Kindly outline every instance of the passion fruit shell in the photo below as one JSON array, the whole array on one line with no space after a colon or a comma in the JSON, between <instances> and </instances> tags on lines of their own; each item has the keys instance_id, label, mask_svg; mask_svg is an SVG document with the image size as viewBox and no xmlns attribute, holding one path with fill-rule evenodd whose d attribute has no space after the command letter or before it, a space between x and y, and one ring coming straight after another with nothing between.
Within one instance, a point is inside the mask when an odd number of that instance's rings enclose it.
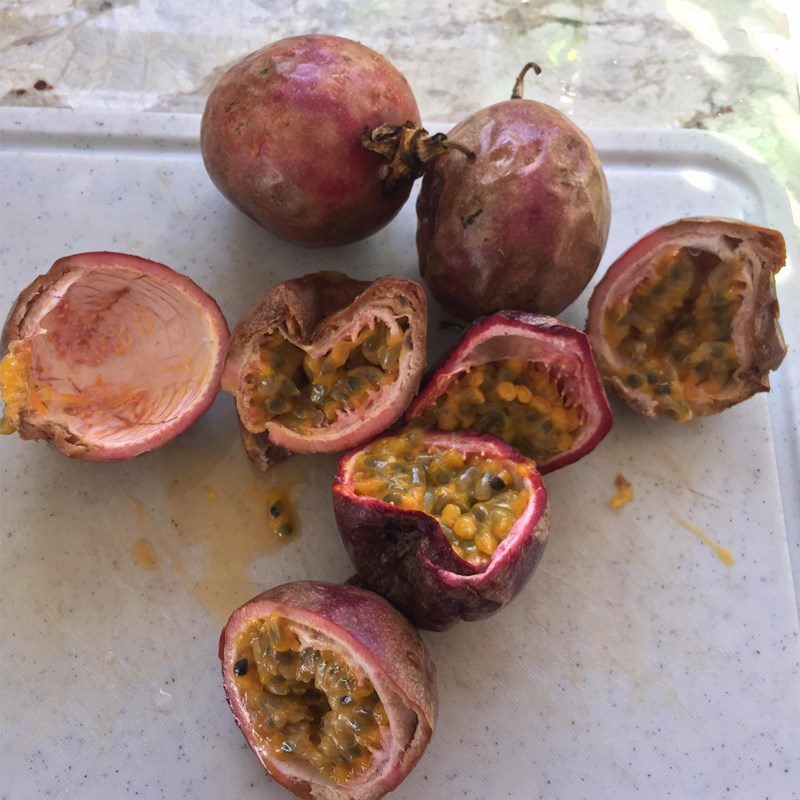
<instances>
[{"instance_id":1,"label":"passion fruit shell","mask_svg":"<svg viewBox=\"0 0 800 800\"><path fill-rule=\"evenodd\" d=\"M218 392L228 334L227 324L215 301L187 277L162 264L133 255L109 252L76 253L58 260L19 295L3 327L0 383L4 404L3 433L17 431L22 439L50 439L63 454L78 459L101 461L126 460L163 445L185 430L208 409Z\"/></svg>"},{"instance_id":2,"label":"passion fruit shell","mask_svg":"<svg viewBox=\"0 0 800 800\"><path fill-rule=\"evenodd\" d=\"M427 306L423 289L413 281L386 277L372 282L356 281L339 272L319 272L275 286L232 332L221 387L235 396L245 446L252 459L264 468L292 453L340 452L368 440L392 424L402 413L418 389L426 358Z\"/></svg>"},{"instance_id":3,"label":"passion fruit shell","mask_svg":"<svg viewBox=\"0 0 800 800\"><path fill-rule=\"evenodd\" d=\"M677 421L714 414L769 388L769 372L779 366L787 352L778 321L779 311L774 276L786 262L785 240L778 231L736 220L708 217L678 219L647 234L612 264L590 298L586 329L604 381L633 409L653 419L661 415Z\"/></svg>"},{"instance_id":4,"label":"passion fruit shell","mask_svg":"<svg viewBox=\"0 0 800 800\"><path fill-rule=\"evenodd\" d=\"M444 460L454 453L466 459L446 473L447 480L471 482L469 459L489 464L496 473L505 470L517 484L517 497L522 499L521 510L508 522L485 558L467 560L462 545L467 537L475 538L477 529L452 535L449 525L458 531L458 522L447 518L453 505L462 502L463 518L476 518L475 495L486 481L486 475L478 474L475 486L467 487L465 496L448 501L437 514L420 506L426 501L407 503L410 494L386 497L364 495L355 475L367 452L381 440L341 457L332 488L334 510L342 539L357 570L355 582L384 596L421 628L444 631L460 619L475 620L486 617L511 602L531 576L543 552L548 533L549 515L546 490L534 463L497 438L472 432L413 431L400 434L394 441L400 442L396 462L375 464L377 474L391 474L396 463L414 472L419 454L441 453ZM433 472L427 478L447 491L449 487ZM413 443L408 454L401 449L404 438ZM514 485L508 477L500 482L504 488ZM479 502L491 516L494 507ZM490 491L480 497L491 498Z\"/></svg>"},{"instance_id":5,"label":"passion fruit shell","mask_svg":"<svg viewBox=\"0 0 800 800\"><path fill-rule=\"evenodd\" d=\"M361 146L360 135L387 123L400 126L409 121L419 125L419 112L411 89L402 74L380 54L357 42L336 36L315 34L285 38L244 57L223 75L208 98L201 124L201 151L211 180L228 200L268 230L285 239L310 246L339 245L368 236L390 221L408 199L412 181L389 187L384 180L387 168L384 157Z\"/></svg>"},{"instance_id":6,"label":"passion fruit shell","mask_svg":"<svg viewBox=\"0 0 800 800\"><path fill-rule=\"evenodd\" d=\"M437 709L436 672L418 632L381 597L359 588L329 583L302 581L275 587L249 601L232 614L221 634L219 651L226 697L246 741L271 777L299 797L321 800L376 800L399 785L420 759L434 731Z\"/></svg>"},{"instance_id":7,"label":"passion fruit shell","mask_svg":"<svg viewBox=\"0 0 800 800\"><path fill-rule=\"evenodd\" d=\"M425 173L417 202L419 271L432 294L450 313L468 320L506 308L555 315L576 299L592 277L602 257L609 230L611 210L607 184L598 154L589 139L571 120L549 105L521 98L521 75L511 100L484 108L455 126L447 136L475 155L467 160L459 152L447 152L432 160Z\"/></svg>"},{"instance_id":8,"label":"passion fruit shell","mask_svg":"<svg viewBox=\"0 0 800 800\"><path fill-rule=\"evenodd\" d=\"M526 456L535 460L541 473L545 474L577 461L595 448L606 435L612 424L611 413L586 334L553 318L514 311L503 311L476 321L470 326L450 353L429 375L423 388L408 408L404 418L408 424L459 430L474 427L503 438ZM476 374L483 372L483 383Z\"/></svg>"}]
</instances>

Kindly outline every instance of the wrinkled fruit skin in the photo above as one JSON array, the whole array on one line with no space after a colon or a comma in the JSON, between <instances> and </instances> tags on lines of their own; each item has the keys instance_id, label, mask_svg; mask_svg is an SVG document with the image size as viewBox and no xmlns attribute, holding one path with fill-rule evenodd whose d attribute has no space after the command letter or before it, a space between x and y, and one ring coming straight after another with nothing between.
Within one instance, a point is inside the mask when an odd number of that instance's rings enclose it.
<instances>
[{"instance_id":1,"label":"wrinkled fruit skin","mask_svg":"<svg viewBox=\"0 0 800 800\"><path fill-rule=\"evenodd\" d=\"M435 518L423 511L403 509L375 498L355 495L350 473L358 451L352 451L340 459L332 490L334 511L344 544L358 572L355 582L384 596L419 628L439 631L446 630L459 620L478 620L491 615L513 600L530 578L543 553L549 529L549 513L546 490L538 472L534 468L526 481L532 495L526 510L488 564L482 567L472 565L457 556ZM482 452L520 464L533 464L498 438L473 432L446 433L433 431L426 434L426 441L464 452Z\"/></svg>"},{"instance_id":2,"label":"wrinkled fruit skin","mask_svg":"<svg viewBox=\"0 0 800 800\"><path fill-rule=\"evenodd\" d=\"M611 428L613 418L586 334L554 318L513 311L502 311L478 320L468 327L455 347L426 377L423 387L404 415L404 423L413 423L441 396L455 376L471 367L500 358L512 357L534 361L540 360L547 364L557 366L578 396L586 411L583 430L571 449L547 458L536 457L536 463L541 474L546 474L577 461L595 449Z\"/></svg>"},{"instance_id":3,"label":"wrinkled fruit skin","mask_svg":"<svg viewBox=\"0 0 800 800\"><path fill-rule=\"evenodd\" d=\"M602 258L610 223L610 202L605 176L597 153L586 135L555 108L531 100L514 99L485 108L458 124L447 136L476 153L474 161L451 151L431 162L425 174L417 203L418 225L417 238L420 272L435 298L451 313L467 321L505 308L555 315L572 302L588 283Z\"/></svg>"},{"instance_id":4,"label":"wrinkled fruit skin","mask_svg":"<svg viewBox=\"0 0 800 800\"><path fill-rule=\"evenodd\" d=\"M411 280L384 277L373 282L355 280L341 273L326 270L285 282L273 288L245 317L232 332L222 377L222 388L236 398L243 443L251 459L264 470L292 453L339 452L356 446L379 433L397 420L416 394L426 362L427 322L427 301L420 285ZM246 388L248 365L260 338L267 332L278 331L288 340L310 353L323 353L355 327L371 323L376 318L406 319L408 325L400 358L398 380L381 388L370 403L331 424L304 435L290 430L274 421L263 424L256 420L248 403Z\"/></svg>"},{"instance_id":5,"label":"wrinkled fruit skin","mask_svg":"<svg viewBox=\"0 0 800 800\"><path fill-rule=\"evenodd\" d=\"M226 696L237 723L248 744L271 777L299 797L320 800L376 800L399 785L415 766L426 748L434 731L438 705L435 669L419 635L404 618L379 596L356 587L322 582L300 581L275 587L255 597L232 614L221 633L219 653ZM313 782L293 772L286 762L276 760L255 738L250 719L236 688L232 667L235 657L236 633L251 620L268 616L274 612L311 628L346 652L348 661L357 665L367 674L388 712L391 738L387 745L386 757L377 773L366 782L353 784L344 789L320 782Z\"/></svg>"},{"instance_id":6,"label":"wrinkled fruit skin","mask_svg":"<svg viewBox=\"0 0 800 800\"><path fill-rule=\"evenodd\" d=\"M769 373L780 365L787 351L778 322L778 303L774 277L786 261L785 241L779 231L736 220L711 217L693 217L676 220L650 232L626 251L611 265L591 296L586 327L597 362L605 383L633 409L653 419L665 413L663 407L646 393L633 389L621 380L622 363L604 335L602 329L603 314L607 307L630 293L664 253L677 248L688 247L713 254L722 259L743 259L746 266L746 287L743 295L744 301L733 322L732 337L740 365L733 377L732 390L719 397L708 397L692 404L692 414L697 417L715 414L760 392L769 390Z\"/></svg>"},{"instance_id":7,"label":"wrinkled fruit skin","mask_svg":"<svg viewBox=\"0 0 800 800\"><path fill-rule=\"evenodd\" d=\"M382 184L383 158L361 147L359 135L365 126L371 130L385 123L401 125L409 120L419 125L419 112L411 90L403 75L379 54L356 42L335 36L311 35L283 39L251 54L225 73L209 96L202 121L201 146L205 166L214 184L234 205L277 236L309 246L338 245L364 238L385 225L400 209L408 197L410 185L387 195Z\"/></svg>"},{"instance_id":8,"label":"wrinkled fruit skin","mask_svg":"<svg viewBox=\"0 0 800 800\"><path fill-rule=\"evenodd\" d=\"M110 252L89 252L59 258L47 273L38 277L19 295L7 318L2 335L2 355L30 345L30 365L25 379L28 395L15 426L22 439L51 439L58 450L72 458L96 461L127 460L162 446L192 425L209 408L218 393L229 327L215 301L190 279L167 266L133 255Z\"/></svg>"}]
</instances>

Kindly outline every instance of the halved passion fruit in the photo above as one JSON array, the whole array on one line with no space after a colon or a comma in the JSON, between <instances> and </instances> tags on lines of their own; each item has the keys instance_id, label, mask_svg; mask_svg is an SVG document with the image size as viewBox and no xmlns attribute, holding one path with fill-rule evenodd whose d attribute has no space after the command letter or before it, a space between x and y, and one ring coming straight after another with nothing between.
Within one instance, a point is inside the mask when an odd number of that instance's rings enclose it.
<instances>
[{"instance_id":1,"label":"halved passion fruit","mask_svg":"<svg viewBox=\"0 0 800 800\"><path fill-rule=\"evenodd\" d=\"M652 418L663 416L682 423L694 417L714 414L769 388L769 371L778 368L786 353L778 321L778 306L774 276L786 261L785 243L780 232L733 220L697 217L678 220L651 232L622 255L608 270L590 298L587 331L604 380L634 409Z\"/></svg>"},{"instance_id":2,"label":"halved passion fruit","mask_svg":"<svg viewBox=\"0 0 800 800\"><path fill-rule=\"evenodd\" d=\"M386 277L372 283L356 281L338 272L318 272L276 286L232 333L222 381L223 389L235 395L245 443L252 459L264 467L292 452L334 452L358 445L385 429L400 416L417 390L426 361L427 309L423 289L413 281Z\"/></svg>"},{"instance_id":3,"label":"halved passion fruit","mask_svg":"<svg viewBox=\"0 0 800 800\"><path fill-rule=\"evenodd\" d=\"M358 571L357 582L383 595L421 628L444 630L460 618L472 621L490 615L512 600L529 579L544 549L548 531L547 493L534 463L500 440L492 436L411 429L380 439L341 457L333 486L333 506L342 538Z\"/></svg>"},{"instance_id":4,"label":"halved passion fruit","mask_svg":"<svg viewBox=\"0 0 800 800\"><path fill-rule=\"evenodd\" d=\"M220 654L226 697L246 741L272 778L300 797L322 800L375 800L396 787L414 767L427 746L434 729L437 706L435 670L416 630L381 597L358 588L320 582L297 582L276 587L251 600L232 614L221 635Z\"/></svg>"},{"instance_id":5,"label":"halved passion fruit","mask_svg":"<svg viewBox=\"0 0 800 800\"><path fill-rule=\"evenodd\" d=\"M540 471L545 473L574 462L595 448L610 429L611 414L586 336L581 332L553 318L511 311L503 311L479 320L469 327L453 350L433 373L406 413L406 423L447 431L473 429L496 435L536 462Z\"/></svg>"},{"instance_id":6,"label":"halved passion fruit","mask_svg":"<svg viewBox=\"0 0 800 800\"><path fill-rule=\"evenodd\" d=\"M218 392L229 328L216 303L191 280L166 266L136 256L109 252L75 254L58 260L19 295L3 328L0 380L4 409L0 430L3 434L17 431L22 439L51 439L62 453L75 458L100 461L125 460L161 446L187 428L207 410Z\"/></svg>"}]
</instances>

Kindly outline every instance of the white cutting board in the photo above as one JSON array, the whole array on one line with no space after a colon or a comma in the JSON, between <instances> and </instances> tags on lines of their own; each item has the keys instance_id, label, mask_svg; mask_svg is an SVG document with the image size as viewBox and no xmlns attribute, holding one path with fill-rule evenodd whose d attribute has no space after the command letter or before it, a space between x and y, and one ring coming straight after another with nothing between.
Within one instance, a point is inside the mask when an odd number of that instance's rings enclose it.
<instances>
[{"instance_id":1,"label":"white cutting board","mask_svg":"<svg viewBox=\"0 0 800 800\"><path fill-rule=\"evenodd\" d=\"M797 524L797 418L787 379L797 363L786 366L771 401L761 395L717 417L683 426L651 422L614 403L615 427L594 454L546 479L552 503L552 537L537 573L515 603L493 618L425 637L438 668L441 705L436 735L420 765L394 796L399 800L639 798L791 798L800 787L800 642L786 534ZM261 588L300 578L343 580L352 573L333 520L328 494L334 458L294 458L265 478L250 467L238 442L232 399L224 395L192 430L160 451L120 465L71 462L47 446L7 437L2 440L2 798L285 799L248 752L223 699L217 654L218 632L227 614ZM412 202L388 228L366 241L346 248L310 251L277 241L225 202L207 178L197 151L198 117L153 114L98 116L67 112L3 109L2 307L7 309L20 289L63 254L96 249L130 251L185 271L217 298L232 325L251 302L280 280L325 267L368 279L389 273L417 277ZM703 213L741 217L792 233L785 197L766 172L738 150L700 133L602 133L596 135L611 186L614 215L604 266L649 228L678 216ZM270 545L264 522L263 496L268 484L292 485L302 532L286 545ZM787 273L780 290L790 334L797 343L798 275ZM730 568L676 519L684 518L731 550L736 562ZM619 511L607 506L618 471L632 482L636 500ZM456 334L438 330L436 309L430 321L434 355L454 341ZM582 326L588 292L563 317ZM146 569L141 538L152 544L156 568ZM782 500L775 457L786 475Z\"/></svg>"}]
</instances>

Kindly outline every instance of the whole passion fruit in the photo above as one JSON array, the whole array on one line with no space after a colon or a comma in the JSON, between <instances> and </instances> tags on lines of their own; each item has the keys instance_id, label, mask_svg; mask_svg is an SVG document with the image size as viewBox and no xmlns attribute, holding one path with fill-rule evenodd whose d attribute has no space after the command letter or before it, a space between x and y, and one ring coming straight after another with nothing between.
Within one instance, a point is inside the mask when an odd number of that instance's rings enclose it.
<instances>
[{"instance_id":1,"label":"whole passion fruit","mask_svg":"<svg viewBox=\"0 0 800 800\"><path fill-rule=\"evenodd\" d=\"M728 219L699 217L676 220L649 233L612 264L590 298L587 331L604 380L634 409L651 418L662 416L679 422L720 412L760 391L769 391L769 371L778 368L786 353L778 321L778 305L774 276L786 261L785 241L778 231Z\"/></svg>"},{"instance_id":2,"label":"whole passion fruit","mask_svg":"<svg viewBox=\"0 0 800 800\"><path fill-rule=\"evenodd\" d=\"M596 447L611 427L611 413L587 338L582 332L553 318L511 311L503 311L476 321L465 331L457 345L428 378L423 389L408 408L405 417L407 423L446 431L476 429L499 437L536 462L540 471L546 473L577 461Z\"/></svg>"},{"instance_id":3,"label":"whole passion fruit","mask_svg":"<svg viewBox=\"0 0 800 800\"><path fill-rule=\"evenodd\" d=\"M419 111L411 90L403 75L379 54L357 42L330 35L304 35L277 41L245 57L224 74L208 97L201 128L201 147L205 166L214 184L234 205L277 236L309 246L340 245L368 236L390 221L408 198L412 180L385 185L388 165L381 155L362 146L361 133L385 126L419 125Z\"/></svg>"},{"instance_id":4,"label":"whole passion fruit","mask_svg":"<svg viewBox=\"0 0 800 800\"><path fill-rule=\"evenodd\" d=\"M545 104L522 98L522 80L528 65L519 77L511 100L482 109L453 128L447 136L475 154L470 160L455 152L445 152L427 166L417 203L418 224L417 241L420 271L434 297L452 314L468 320L506 308L556 315L579 295L594 273L603 254L610 223L610 202L605 176L597 153L587 136L559 111Z\"/></svg>"},{"instance_id":5,"label":"whole passion fruit","mask_svg":"<svg viewBox=\"0 0 800 800\"><path fill-rule=\"evenodd\" d=\"M386 277L371 283L356 281L339 272L319 272L275 286L232 333L222 379L223 389L235 395L245 445L252 459L264 468L293 452L335 452L354 447L384 430L400 416L417 391L426 360L427 310L423 289L413 281Z\"/></svg>"},{"instance_id":6,"label":"whole passion fruit","mask_svg":"<svg viewBox=\"0 0 800 800\"><path fill-rule=\"evenodd\" d=\"M271 777L298 796L320 800L375 800L396 787L409 774L425 750L435 727L437 696L434 667L416 630L381 597L358 588L319 582L295 582L270 589L234 611L222 632L220 646L223 681L228 702L246 741Z\"/></svg>"},{"instance_id":7,"label":"whole passion fruit","mask_svg":"<svg viewBox=\"0 0 800 800\"><path fill-rule=\"evenodd\" d=\"M186 429L208 409L218 392L229 328L216 303L191 280L164 265L132 255L109 252L80 253L59 259L19 295L3 328L0 385L4 407L0 433L18 432L22 439L52 439L59 451L73 458L100 461L126 460L164 444Z\"/></svg>"},{"instance_id":8,"label":"whole passion fruit","mask_svg":"<svg viewBox=\"0 0 800 800\"><path fill-rule=\"evenodd\" d=\"M356 567L358 583L382 595L420 627L435 630L445 630L459 619L474 620L486 617L512 601L530 577L544 549L548 531L547 493L534 463L495 437L470 433L451 433L413 429L375 441L342 457L333 483L333 505L341 536Z\"/></svg>"}]
</instances>

